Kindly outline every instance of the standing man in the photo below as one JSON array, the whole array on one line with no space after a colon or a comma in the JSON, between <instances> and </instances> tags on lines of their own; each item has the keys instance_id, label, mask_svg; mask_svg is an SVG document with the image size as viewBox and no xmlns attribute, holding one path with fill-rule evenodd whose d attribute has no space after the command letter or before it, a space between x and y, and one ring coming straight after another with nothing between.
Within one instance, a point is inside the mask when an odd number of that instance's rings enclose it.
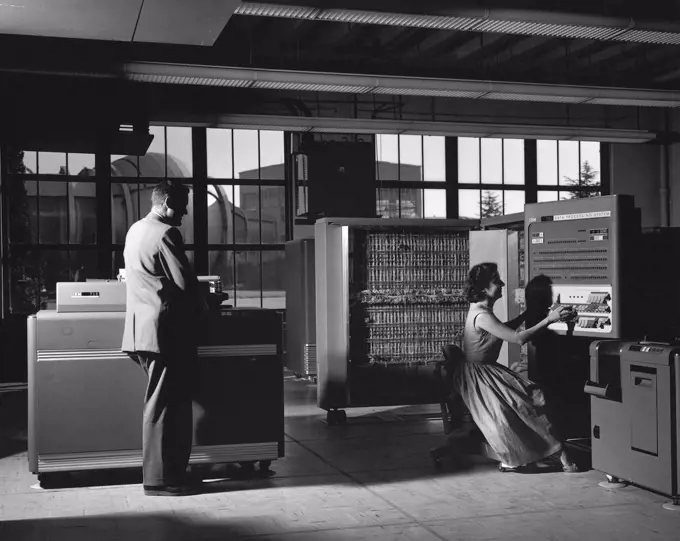
<instances>
[{"instance_id":1,"label":"standing man","mask_svg":"<svg viewBox=\"0 0 680 541\"><path fill-rule=\"evenodd\" d=\"M152 210L146 217L133 224L127 233L124 251L127 291L126 319L122 347L148 374L148 383L144 401L143 424L143 482L145 494L159 496L179 496L195 493L197 487L190 482L186 472L191 451L193 428L191 395L188 383L197 354L195 331L197 318L205 309L205 303L200 293L197 279L186 257L182 236L178 228L187 212L189 190L180 183L163 181L154 188L152 194Z\"/></svg>"}]
</instances>

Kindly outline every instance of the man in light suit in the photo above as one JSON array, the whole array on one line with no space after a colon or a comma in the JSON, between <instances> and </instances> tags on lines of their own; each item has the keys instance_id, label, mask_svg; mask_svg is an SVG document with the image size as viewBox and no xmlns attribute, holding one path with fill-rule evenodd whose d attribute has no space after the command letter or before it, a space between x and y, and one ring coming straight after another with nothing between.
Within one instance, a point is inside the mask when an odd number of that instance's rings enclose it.
<instances>
[{"instance_id":1,"label":"man in light suit","mask_svg":"<svg viewBox=\"0 0 680 541\"><path fill-rule=\"evenodd\" d=\"M198 282L185 254L182 236L177 227L181 225L183 216L187 214L188 189L180 184L164 181L155 187L152 193L152 210L146 217L133 224L127 233L124 251L127 297L126 319L122 347L148 374L148 382L144 402L143 425L143 481L145 495L179 496L196 493L197 485L189 481L186 471L190 455L193 434L192 405L188 384L197 352L195 332L197 318L206 306L199 290Z\"/></svg>"}]
</instances>

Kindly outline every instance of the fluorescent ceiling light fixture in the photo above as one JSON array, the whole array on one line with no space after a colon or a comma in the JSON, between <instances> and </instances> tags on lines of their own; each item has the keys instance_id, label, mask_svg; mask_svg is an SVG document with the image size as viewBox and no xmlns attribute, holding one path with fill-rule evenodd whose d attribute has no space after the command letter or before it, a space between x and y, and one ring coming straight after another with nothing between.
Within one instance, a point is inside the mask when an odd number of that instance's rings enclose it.
<instances>
[{"instance_id":1,"label":"fluorescent ceiling light fixture","mask_svg":"<svg viewBox=\"0 0 680 541\"><path fill-rule=\"evenodd\" d=\"M587 98L576 96L543 95L500 92L492 92L481 96L481 99L519 101L521 101L555 103L573 103L571 104L581 103L587 100Z\"/></svg>"},{"instance_id":2,"label":"fluorescent ceiling light fixture","mask_svg":"<svg viewBox=\"0 0 680 541\"><path fill-rule=\"evenodd\" d=\"M447 10L448 14L437 15L400 13L346 9L330 9L252 2L242 2L233 13L237 15L274 17L348 23L383 25L448 30L487 32L567 38L603 40L676 45L680 43L680 25L669 23L656 24L635 21L632 17L614 17L521 10L477 9Z\"/></svg>"},{"instance_id":3,"label":"fluorescent ceiling light fixture","mask_svg":"<svg viewBox=\"0 0 680 541\"><path fill-rule=\"evenodd\" d=\"M652 107L671 107L666 100L654 100L615 98L595 98L588 100L588 104L602 105L625 106ZM677 107L680 103L680 102L676 102L674 106Z\"/></svg>"},{"instance_id":4,"label":"fluorescent ceiling light fixture","mask_svg":"<svg viewBox=\"0 0 680 541\"><path fill-rule=\"evenodd\" d=\"M614 105L674 108L680 106L680 91L554 85L489 81L404 77L256 69L139 62L127 63L123 68L125 78L135 81L151 83L193 85L297 91L443 97L494 100L562 103L569 104Z\"/></svg>"},{"instance_id":5,"label":"fluorescent ceiling light fixture","mask_svg":"<svg viewBox=\"0 0 680 541\"><path fill-rule=\"evenodd\" d=\"M587 141L634 143L644 143L656 139L656 134L648 131L555 126L454 122L403 121L391 120L305 117L291 116L253 115L235 115L221 115L213 119L208 123L198 123L210 127L241 129L261 129L278 130L319 133L378 134L402 134L437 135L467 137L492 137L536 139L582 140Z\"/></svg>"}]
</instances>

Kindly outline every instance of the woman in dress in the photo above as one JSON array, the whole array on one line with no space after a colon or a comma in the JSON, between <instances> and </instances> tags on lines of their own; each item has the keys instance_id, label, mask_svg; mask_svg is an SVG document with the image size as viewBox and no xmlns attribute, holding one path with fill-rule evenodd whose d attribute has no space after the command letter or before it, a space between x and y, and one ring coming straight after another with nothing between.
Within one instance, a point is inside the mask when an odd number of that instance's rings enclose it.
<instances>
[{"instance_id":1,"label":"woman in dress","mask_svg":"<svg viewBox=\"0 0 680 541\"><path fill-rule=\"evenodd\" d=\"M539 460L558 454L565 474L578 472L577 466L569 459L564 446L555 433L555 428L546 414L544 394L533 382L526 380L497 362L503 341L521 345L531 340L536 333L556 321L568 321L573 313L565 307L559 307L549 312L547 316L531 327L520 332L519 328L527 314L503 324L493 313L493 306L502 296L503 283L495 263L482 263L473 267L469 274L467 289L468 300L471 304L464 328L463 348L466 359L455 373L454 388L459 392L473 419L491 447L500 459L499 470L503 472L516 471Z\"/></svg>"}]
</instances>

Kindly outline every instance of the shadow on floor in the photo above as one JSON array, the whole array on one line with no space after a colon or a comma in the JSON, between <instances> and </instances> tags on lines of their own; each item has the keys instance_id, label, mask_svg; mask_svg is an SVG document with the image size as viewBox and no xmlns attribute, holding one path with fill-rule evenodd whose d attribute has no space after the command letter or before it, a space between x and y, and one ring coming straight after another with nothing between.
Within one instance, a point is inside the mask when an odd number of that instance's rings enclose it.
<instances>
[{"instance_id":1,"label":"shadow on floor","mask_svg":"<svg viewBox=\"0 0 680 541\"><path fill-rule=\"evenodd\" d=\"M229 510L224 510L225 519L221 521L207 519L203 522L196 519L195 515L190 518L177 513L140 513L130 514L33 519L29 520L7 521L0 523L0 538L8 540L30 539L34 541L50 541L54 540L83 541L121 539L153 541L234 540L263 533L263 521L266 517L248 520L229 517ZM268 534L264 539L273 541L280 538L280 534ZM260 534L257 539L263 539Z\"/></svg>"}]
</instances>

